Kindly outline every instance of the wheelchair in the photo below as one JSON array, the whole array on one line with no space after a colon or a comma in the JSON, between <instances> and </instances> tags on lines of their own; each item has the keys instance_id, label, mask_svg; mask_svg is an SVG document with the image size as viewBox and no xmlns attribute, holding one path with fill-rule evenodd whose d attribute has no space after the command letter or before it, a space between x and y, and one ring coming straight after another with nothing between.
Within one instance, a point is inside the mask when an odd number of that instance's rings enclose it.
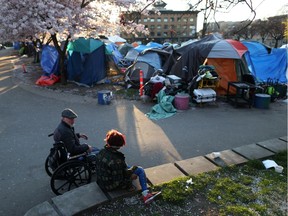
<instances>
[{"instance_id":1,"label":"wheelchair","mask_svg":"<svg viewBox=\"0 0 288 216\"><path fill-rule=\"evenodd\" d=\"M92 174L96 174L95 155L91 155L86 153L80 154L81 155L70 156L63 142L58 142L53 144L53 146L50 150L50 154L47 157L45 161L45 170L47 174L51 177L50 181L50 185L52 190L56 195L60 195L75 188L91 183ZM49 137L54 134L48 134Z\"/></svg>"}]
</instances>

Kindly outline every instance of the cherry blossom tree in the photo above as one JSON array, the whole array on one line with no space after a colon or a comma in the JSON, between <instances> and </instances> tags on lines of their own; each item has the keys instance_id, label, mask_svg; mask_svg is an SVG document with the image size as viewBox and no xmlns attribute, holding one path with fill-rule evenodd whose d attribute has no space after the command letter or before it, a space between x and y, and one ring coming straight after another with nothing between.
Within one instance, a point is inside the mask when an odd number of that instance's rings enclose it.
<instances>
[{"instance_id":1,"label":"cherry blossom tree","mask_svg":"<svg viewBox=\"0 0 288 216\"><path fill-rule=\"evenodd\" d=\"M66 76L64 72L64 63L68 42L79 37L91 37L96 38L100 35L105 35L107 36L119 33L122 31L132 34L137 34L137 31L148 35L148 31L144 25L138 24L130 20L123 20L122 13L137 12L148 15L147 7L155 2L155 0L20 0L0 0L1 5L0 10L1 15L0 20L0 40L11 40L17 41L25 39L28 37L38 38L44 35L47 35L46 39L52 41L59 54L60 62L61 83L66 84Z\"/></svg>"}]
</instances>

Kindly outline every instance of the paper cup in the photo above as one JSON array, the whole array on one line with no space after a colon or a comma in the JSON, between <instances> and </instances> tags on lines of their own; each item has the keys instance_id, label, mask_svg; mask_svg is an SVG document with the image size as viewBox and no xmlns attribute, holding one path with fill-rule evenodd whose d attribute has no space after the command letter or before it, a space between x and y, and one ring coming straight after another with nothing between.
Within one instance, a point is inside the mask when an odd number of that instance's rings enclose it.
<instances>
[{"instance_id":1,"label":"paper cup","mask_svg":"<svg viewBox=\"0 0 288 216\"><path fill-rule=\"evenodd\" d=\"M281 166L277 166L276 165L275 170L277 173L282 173L283 171L283 167Z\"/></svg>"},{"instance_id":2,"label":"paper cup","mask_svg":"<svg viewBox=\"0 0 288 216\"><path fill-rule=\"evenodd\" d=\"M221 153L219 152L213 152L212 154L213 158L219 158L221 155Z\"/></svg>"}]
</instances>

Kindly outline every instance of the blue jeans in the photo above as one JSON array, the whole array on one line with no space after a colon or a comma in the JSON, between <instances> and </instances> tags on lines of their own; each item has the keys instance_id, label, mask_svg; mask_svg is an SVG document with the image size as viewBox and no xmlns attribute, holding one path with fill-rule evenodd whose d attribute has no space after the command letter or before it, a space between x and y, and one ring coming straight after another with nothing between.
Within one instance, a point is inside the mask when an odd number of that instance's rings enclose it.
<instances>
[{"instance_id":1,"label":"blue jeans","mask_svg":"<svg viewBox=\"0 0 288 216\"><path fill-rule=\"evenodd\" d=\"M147 181L145 172L143 168L138 166L138 168L132 173L136 175L137 175L141 186L142 191L148 190L147 189ZM128 168L130 168L129 165Z\"/></svg>"}]
</instances>

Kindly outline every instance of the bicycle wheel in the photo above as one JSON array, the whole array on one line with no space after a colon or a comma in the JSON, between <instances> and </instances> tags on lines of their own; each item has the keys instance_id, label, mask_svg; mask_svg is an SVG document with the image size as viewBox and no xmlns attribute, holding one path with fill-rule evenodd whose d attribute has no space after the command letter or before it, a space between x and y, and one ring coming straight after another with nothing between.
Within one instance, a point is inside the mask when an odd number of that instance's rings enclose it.
<instances>
[{"instance_id":1,"label":"bicycle wheel","mask_svg":"<svg viewBox=\"0 0 288 216\"><path fill-rule=\"evenodd\" d=\"M68 161L57 168L52 175L50 182L50 185L52 190L56 195L60 195L64 193L73 189L89 183L91 182L91 171L90 167L86 164L80 161Z\"/></svg>"}]
</instances>

